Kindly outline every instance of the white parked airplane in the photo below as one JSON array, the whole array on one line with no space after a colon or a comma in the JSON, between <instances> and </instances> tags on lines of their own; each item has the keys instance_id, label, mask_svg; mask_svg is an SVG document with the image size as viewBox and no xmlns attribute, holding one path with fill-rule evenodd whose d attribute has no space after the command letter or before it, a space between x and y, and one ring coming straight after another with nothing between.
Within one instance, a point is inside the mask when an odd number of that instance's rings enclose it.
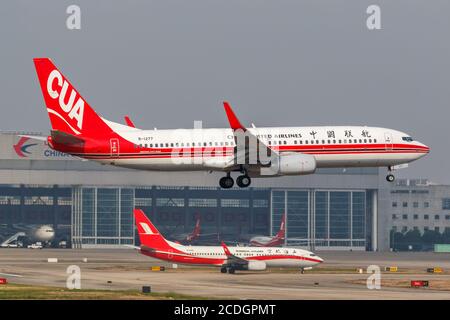
<instances>
[{"instance_id":1,"label":"white parked airplane","mask_svg":"<svg viewBox=\"0 0 450 320\"><path fill-rule=\"evenodd\" d=\"M250 185L252 177L262 177L313 174L317 168L332 167L386 167L391 171L398 165L405 164L423 157L429 152L429 148L405 133L396 130L374 127L356 126L283 127L245 128L235 115L228 103L224 101L224 106L231 128L213 129L144 130L136 128L129 118L125 119L128 125L124 125L107 120L99 116L95 112L70 83L58 70L48 58L35 58L34 62L52 127L51 135L46 139L53 149L80 157L108 164L141 170L182 171L204 170L209 171L221 171L227 174L218 181L222 188L230 188L235 184L230 172L241 172L236 181L239 187L246 187ZM387 181L393 181L394 177L390 172L387 176Z\"/></svg>"},{"instance_id":2,"label":"white parked airplane","mask_svg":"<svg viewBox=\"0 0 450 320\"><path fill-rule=\"evenodd\" d=\"M158 259L175 263L194 265L214 266L220 267L222 273L235 273L236 270L243 270L260 271L264 270L268 267L293 267L298 268L302 271L313 267L323 262L323 260L313 253L303 249L282 247L278 248L268 247L227 247L222 241L222 246L186 246L169 241L165 239L151 222L141 209L135 209L134 214L140 240L140 253Z\"/></svg>"}]
</instances>

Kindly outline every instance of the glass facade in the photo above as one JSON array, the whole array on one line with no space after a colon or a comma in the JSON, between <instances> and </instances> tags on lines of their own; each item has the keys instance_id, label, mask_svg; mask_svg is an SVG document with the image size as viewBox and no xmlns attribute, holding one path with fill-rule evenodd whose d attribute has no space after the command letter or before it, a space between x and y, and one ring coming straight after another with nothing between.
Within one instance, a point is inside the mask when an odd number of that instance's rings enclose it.
<instances>
[{"instance_id":1,"label":"glass facade","mask_svg":"<svg viewBox=\"0 0 450 320\"><path fill-rule=\"evenodd\" d=\"M273 190L271 195L272 203L272 212L271 227L272 235L278 231L283 212L287 212L286 231L286 244L291 245L296 245L308 247L313 249L318 247L329 248L358 248L365 249L367 244L366 221L368 215L366 201L366 192L362 190Z\"/></svg>"},{"instance_id":2,"label":"glass facade","mask_svg":"<svg viewBox=\"0 0 450 320\"><path fill-rule=\"evenodd\" d=\"M72 213L73 218L72 231L72 246L76 248L88 245L121 245L134 243L134 219L133 215L134 201L134 189L130 188L103 188L82 187L73 189L72 198L72 204L73 208Z\"/></svg>"}]
</instances>

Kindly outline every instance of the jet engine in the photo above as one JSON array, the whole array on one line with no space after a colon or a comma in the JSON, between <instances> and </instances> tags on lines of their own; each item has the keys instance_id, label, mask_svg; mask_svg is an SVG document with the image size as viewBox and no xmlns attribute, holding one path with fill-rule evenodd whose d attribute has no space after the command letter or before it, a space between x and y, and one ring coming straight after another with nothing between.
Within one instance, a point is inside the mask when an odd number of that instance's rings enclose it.
<instances>
[{"instance_id":1,"label":"jet engine","mask_svg":"<svg viewBox=\"0 0 450 320\"><path fill-rule=\"evenodd\" d=\"M254 271L261 271L266 270L266 264L264 261L260 261L254 260L253 261L249 261L247 265L247 270Z\"/></svg>"},{"instance_id":2,"label":"jet engine","mask_svg":"<svg viewBox=\"0 0 450 320\"><path fill-rule=\"evenodd\" d=\"M316 161L314 156L306 154L291 153L287 154L281 154L278 159L278 174L283 175L302 175L311 174L315 172L316 168Z\"/></svg>"}]
</instances>

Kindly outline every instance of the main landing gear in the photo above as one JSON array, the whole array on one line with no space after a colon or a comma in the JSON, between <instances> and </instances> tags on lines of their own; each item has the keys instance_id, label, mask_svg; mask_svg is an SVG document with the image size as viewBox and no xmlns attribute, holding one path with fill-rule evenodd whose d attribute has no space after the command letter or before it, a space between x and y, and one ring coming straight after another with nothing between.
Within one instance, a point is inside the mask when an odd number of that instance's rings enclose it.
<instances>
[{"instance_id":1,"label":"main landing gear","mask_svg":"<svg viewBox=\"0 0 450 320\"><path fill-rule=\"evenodd\" d=\"M386 177L386 179L387 181L392 183L393 181L394 183L395 177L392 173L389 172L393 171L393 168L390 166L388 167L389 173Z\"/></svg>"},{"instance_id":2,"label":"main landing gear","mask_svg":"<svg viewBox=\"0 0 450 320\"><path fill-rule=\"evenodd\" d=\"M227 176L223 177L219 180L220 187L226 189L232 188L234 184L234 181L229 172L228 171Z\"/></svg>"},{"instance_id":3,"label":"main landing gear","mask_svg":"<svg viewBox=\"0 0 450 320\"><path fill-rule=\"evenodd\" d=\"M231 267L221 267L220 272L222 273L226 273L228 272L230 274L234 274L236 269L235 268L230 266Z\"/></svg>"},{"instance_id":4,"label":"main landing gear","mask_svg":"<svg viewBox=\"0 0 450 320\"><path fill-rule=\"evenodd\" d=\"M219 184L221 188L227 189L232 188L234 184L234 181L231 175L228 171L227 176L223 177L219 180ZM251 178L248 176L246 172L242 175L238 176L236 180L236 184L241 188L245 188L251 185Z\"/></svg>"}]
</instances>

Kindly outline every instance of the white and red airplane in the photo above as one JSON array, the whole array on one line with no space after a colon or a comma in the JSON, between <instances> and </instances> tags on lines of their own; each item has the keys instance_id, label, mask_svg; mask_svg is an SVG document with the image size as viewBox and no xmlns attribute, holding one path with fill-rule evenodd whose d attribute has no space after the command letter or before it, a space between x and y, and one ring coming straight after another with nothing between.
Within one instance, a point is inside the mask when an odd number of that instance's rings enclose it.
<instances>
[{"instance_id":1,"label":"white and red airplane","mask_svg":"<svg viewBox=\"0 0 450 320\"><path fill-rule=\"evenodd\" d=\"M357 126L278 127L247 128L242 125L226 101L224 106L231 128L156 130L143 130L136 128L128 117L125 125L113 122L99 116L48 58L35 58L34 62L52 127L51 135L47 139L48 143L53 149L87 159L107 164L142 170L179 171L221 171L227 174L218 181L222 188L230 188L235 184L230 172L241 172L235 181L240 188L250 186L251 177L262 177L313 174L317 168L332 167L387 167L389 171L422 157L429 152L429 147L415 140L407 134L396 130L375 127ZM390 172L386 177L389 182L395 179Z\"/></svg>"},{"instance_id":2,"label":"white and red airplane","mask_svg":"<svg viewBox=\"0 0 450 320\"><path fill-rule=\"evenodd\" d=\"M140 253L151 257L170 262L180 264L212 266L220 267L222 273L233 273L237 270L261 271L269 267L287 267L298 268L302 271L313 267L323 262L323 260L313 253L303 249L282 247L278 248L266 247L228 247L222 241L222 246L186 246L169 241L165 239L151 222L141 209L135 209L134 214L140 240Z\"/></svg>"},{"instance_id":3,"label":"white and red airplane","mask_svg":"<svg viewBox=\"0 0 450 320\"><path fill-rule=\"evenodd\" d=\"M274 247L279 246L284 244L285 240L285 226L286 214L283 214L281 220L280 228L278 232L275 236L271 237L263 236L256 236L251 238L250 240L250 244L251 246L262 247Z\"/></svg>"}]
</instances>

